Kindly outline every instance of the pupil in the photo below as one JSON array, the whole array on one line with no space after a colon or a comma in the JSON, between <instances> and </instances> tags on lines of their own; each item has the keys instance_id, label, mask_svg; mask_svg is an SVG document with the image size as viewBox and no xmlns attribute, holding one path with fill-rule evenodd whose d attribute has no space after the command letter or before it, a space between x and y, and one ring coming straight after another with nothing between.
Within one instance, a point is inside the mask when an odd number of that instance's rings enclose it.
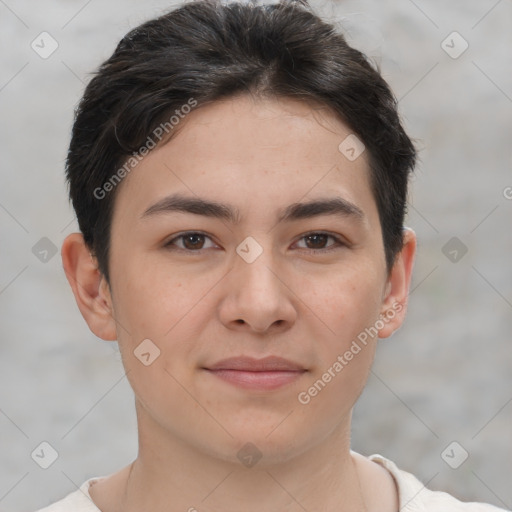
<instances>
[{"instance_id":1,"label":"pupil","mask_svg":"<svg viewBox=\"0 0 512 512\"><path fill-rule=\"evenodd\" d=\"M315 245L315 239L317 243L315 247L312 248L318 248L318 241L320 238L320 244L322 247L323 243L325 243L327 235L319 234L317 235L310 235L307 237L309 240L313 240L313 245Z\"/></svg>"},{"instance_id":2,"label":"pupil","mask_svg":"<svg viewBox=\"0 0 512 512\"><path fill-rule=\"evenodd\" d=\"M187 248L191 248L189 247L192 246L192 248L197 248L197 246L201 244L200 243L198 244L198 237L199 239L204 235L197 234L193 234L185 237L185 246L187 246ZM196 240L194 241L190 245L188 242L192 241L190 240Z\"/></svg>"}]
</instances>

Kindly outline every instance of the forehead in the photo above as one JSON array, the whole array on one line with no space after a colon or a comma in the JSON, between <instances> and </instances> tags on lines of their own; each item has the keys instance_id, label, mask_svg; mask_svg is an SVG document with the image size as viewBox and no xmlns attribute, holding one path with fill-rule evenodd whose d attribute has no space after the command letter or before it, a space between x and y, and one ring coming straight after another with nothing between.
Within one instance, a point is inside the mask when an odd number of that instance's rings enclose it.
<instances>
[{"instance_id":1,"label":"forehead","mask_svg":"<svg viewBox=\"0 0 512 512\"><path fill-rule=\"evenodd\" d=\"M261 219L271 206L285 207L302 199L338 195L351 202L370 215L376 211L369 183L369 167L365 150L358 158L350 159L342 152L344 142L355 135L331 110L320 104L287 98L256 99L249 95L240 95L198 107L181 119L172 138L149 153L123 181L115 211L128 207L139 215L154 203L171 193L179 192L234 204L243 217L250 212L257 213Z\"/></svg>"}]
</instances>

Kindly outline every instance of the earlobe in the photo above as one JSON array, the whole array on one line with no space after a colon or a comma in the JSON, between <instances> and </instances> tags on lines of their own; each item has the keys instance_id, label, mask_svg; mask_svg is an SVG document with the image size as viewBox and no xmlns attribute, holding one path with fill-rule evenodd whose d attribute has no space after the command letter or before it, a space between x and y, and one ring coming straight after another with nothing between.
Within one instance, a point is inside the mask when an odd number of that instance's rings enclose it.
<instances>
[{"instance_id":1,"label":"earlobe","mask_svg":"<svg viewBox=\"0 0 512 512\"><path fill-rule=\"evenodd\" d=\"M383 327L379 331L379 338L384 338L388 337L401 326L404 320L407 308L408 297L416 248L416 236L413 230L409 228L404 228L404 243L402 249L395 259L395 262L386 283L382 305L381 316Z\"/></svg>"},{"instance_id":2,"label":"earlobe","mask_svg":"<svg viewBox=\"0 0 512 512\"><path fill-rule=\"evenodd\" d=\"M71 287L78 306L91 331L97 336L105 340L116 340L117 336L110 291L105 278L98 269L96 262L86 244L81 233L74 233L67 236L62 245L61 253L64 271Z\"/></svg>"}]
</instances>

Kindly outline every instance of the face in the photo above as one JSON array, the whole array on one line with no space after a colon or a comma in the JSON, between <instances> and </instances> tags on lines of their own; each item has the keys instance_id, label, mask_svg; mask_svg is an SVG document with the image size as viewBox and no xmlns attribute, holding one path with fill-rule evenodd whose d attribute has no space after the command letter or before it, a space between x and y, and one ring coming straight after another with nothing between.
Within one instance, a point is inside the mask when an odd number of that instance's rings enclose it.
<instances>
[{"instance_id":1,"label":"face","mask_svg":"<svg viewBox=\"0 0 512 512\"><path fill-rule=\"evenodd\" d=\"M370 188L368 160L365 151L353 161L340 152L339 145L352 132L326 109L289 99L255 99L249 96L239 96L196 109L187 115L175 138L153 151L123 180L116 201L111 230L109 307L116 322L116 333L123 361L138 404L139 428L161 430L174 439L219 458L236 461L237 452L248 442L255 444L269 464L297 455L338 433L349 433L351 409L363 388L373 359L378 330L383 337L399 326L403 304L396 303L394 277L387 272L378 213ZM251 358L224 362L227 358Z\"/></svg>"}]
</instances>

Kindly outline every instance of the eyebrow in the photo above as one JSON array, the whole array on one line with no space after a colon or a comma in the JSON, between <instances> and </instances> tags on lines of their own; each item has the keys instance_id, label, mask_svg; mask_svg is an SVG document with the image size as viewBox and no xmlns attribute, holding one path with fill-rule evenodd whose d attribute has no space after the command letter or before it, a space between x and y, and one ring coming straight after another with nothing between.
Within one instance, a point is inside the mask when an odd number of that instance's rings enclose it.
<instances>
[{"instance_id":1,"label":"eyebrow","mask_svg":"<svg viewBox=\"0 0 512 512\"><path fill-rule=\"evenodd\" d=\"M179 194L173 194L162 199L145 210L141 216L142 219L156 215L177 212L195 214L227 221L233 224L238 224L241 220L241 215L238 209L229 205L195 197L189 197ZM344 218L352 218L358 221L364 221L365 213L357 206L351 202L341 197L333 197L335 198L317 199L306 202L289 204L281 213L278 218L278 222L286 222L317 217L317 216L328 215L338 216Z\"/></svg>"}]
</instances>

